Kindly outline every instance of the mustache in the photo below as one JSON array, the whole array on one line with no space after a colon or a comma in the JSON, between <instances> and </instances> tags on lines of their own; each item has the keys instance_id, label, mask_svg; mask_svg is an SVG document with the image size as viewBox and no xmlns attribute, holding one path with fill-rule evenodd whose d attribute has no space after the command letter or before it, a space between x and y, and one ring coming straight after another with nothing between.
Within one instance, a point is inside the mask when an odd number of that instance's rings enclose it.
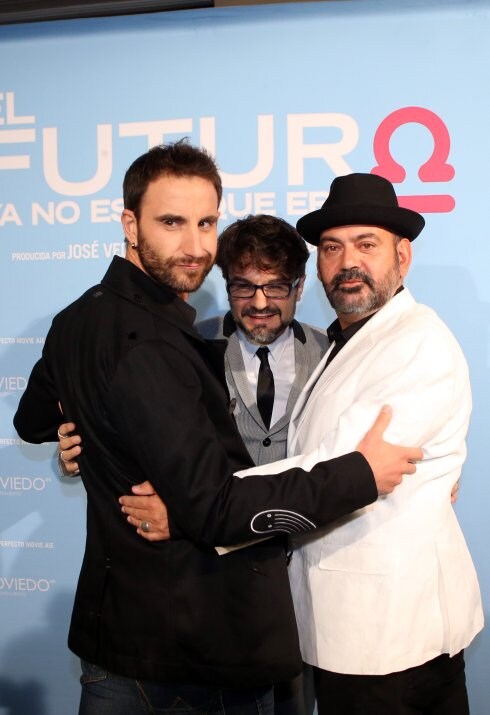
<instances>
[{"instance_id":1,"label":"mustache","mask_svg":"<svg viewBox=\"0 0 490 715\"><path fill-rule=\"evenodd\" d=\"M169 262L170 266L183 265L191 265L196 266L208 265L211 259L211 256L204 256L196 257L189 256L180 258L174 256Z\"/></svg>"},{"instance_id":2,"label":"mustache","mask_svg":"<svg viewBox=\"0 0 490 715\"><path fill-rule=\"evenodd\" d=\"M333 290L339 289L344 281L351 280L359 280L365 282L372 290L374 287L374 282L370 275L355 267L349 269L344 269L335 275L331 282L332 291Z\"/></svg>"},{"instance_id":3,"label":"mustache","mask_svg":"<svg viewBox=\"0 0 490 715\"><path fill-rule=\"evenodd\" d=\"M280 314L279 310L272 309L265 307L267 308L260 309L248 308L242 312L242 316L260 317L262 315L273 315Z\"/></svg>"}]
</instances>

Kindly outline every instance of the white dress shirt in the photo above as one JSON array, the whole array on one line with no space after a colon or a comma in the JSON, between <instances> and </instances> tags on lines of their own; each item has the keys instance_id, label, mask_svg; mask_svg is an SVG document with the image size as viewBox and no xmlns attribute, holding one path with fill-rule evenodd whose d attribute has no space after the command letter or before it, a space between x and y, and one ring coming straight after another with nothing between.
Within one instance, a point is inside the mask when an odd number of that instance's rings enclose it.
<instances>
[{"instance_id":1,"label":"white dress shirt","mask_svg":"<svg viewBox=\"0 0 490 715\"><path fill-rule=\"evenodd\" d=\"M292 329L288 328L272 343L268 345L269 351L269 362L274 378L275 395L271 422L273 426L285 413L290 391L296 375L294 345L294 335ZM257 350L261 345L251 343L239 328L238 335L248 381L254 394L256 394L260 360L256 354Z\"/></svg>"}]
</instances>

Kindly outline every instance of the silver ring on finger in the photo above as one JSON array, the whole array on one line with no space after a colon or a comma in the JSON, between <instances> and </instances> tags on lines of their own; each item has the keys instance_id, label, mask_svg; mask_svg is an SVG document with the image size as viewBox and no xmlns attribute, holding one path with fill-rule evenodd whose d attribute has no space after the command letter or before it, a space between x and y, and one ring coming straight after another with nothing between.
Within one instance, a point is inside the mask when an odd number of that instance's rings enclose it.
<instances>
[{"instance_id":1,"label":"silver ring on finger","mask_svg":"<svg viewBox=\"0 0 490 715\"><path fill-rule=\"evenodd\" d=\"M65 438L69 435L62 434L58 428L57 433L58 437L60 440Z\"/></svg>"},{"instance_id":2,"label":"silver ring on finger","mask_svg":"<svg viewBox=\"0 0 490 715\"><path fill-rule=\"evenodd\" d=\"M70 460L66 460L63 455L66 450L61 450L59 454L60 459L65 463L66 463Z\"/></svg>"},{"instance_id":3,"label":"silver ring on finger","mask_svg":"<svg viewBox=\"0 0 490 715\"><path fill-rule=\"evenodd\" d=\"M140 525L140 528L143 532L148 533L151 531L151 526L149 522L147 521L142 521Z\"/></svg>"}]
</instances>

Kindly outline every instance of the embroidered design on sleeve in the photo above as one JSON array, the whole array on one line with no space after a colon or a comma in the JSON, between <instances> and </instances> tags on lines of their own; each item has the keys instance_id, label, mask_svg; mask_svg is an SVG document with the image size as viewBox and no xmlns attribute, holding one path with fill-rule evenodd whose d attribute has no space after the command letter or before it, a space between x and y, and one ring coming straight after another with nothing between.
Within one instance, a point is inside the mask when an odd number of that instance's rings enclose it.
<instances>
[{"instance_id":1,"label":"embroidered design on sleeve","mask_svg":"<svg viewBox=\"0 0 490 715\"><path fill-rule=\"evenodd\" d=\"M263 534L274 532L279 532L291 534L304 532L316 528L316 524L300 514L291 511L279 509L273 509L257 513L251 521L251 528L254 533Z\"/></svg>"}]
</instances>

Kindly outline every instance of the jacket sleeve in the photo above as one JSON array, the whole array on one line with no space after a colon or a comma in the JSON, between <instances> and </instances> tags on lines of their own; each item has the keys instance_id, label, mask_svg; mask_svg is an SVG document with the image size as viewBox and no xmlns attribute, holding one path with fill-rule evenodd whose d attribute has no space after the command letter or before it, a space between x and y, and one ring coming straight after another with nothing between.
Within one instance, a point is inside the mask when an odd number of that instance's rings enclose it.
<instances>
[{"instance_id":1,"label":"jacket sleeve","mask_svg":"<svg viewBox=\"0 0 490 715\"><path fill-rule=\"evenodd\" d=\"M457 479L466 454L465 440L471 409L471 393L467 365L459 345L444 325L439 320L420 324L415 316L412 326L397 334L395 341L391 334L378 341L374 349L360 357L352 354L352 369L345 365L346 374L342 383L334 382L321 393L321 402L333 417L324 429L319 425L322 415L316 412L313 419L304 423L300 429L318 433L317 449L290 459L290 465L306 468L320 459L331 459L352 450L371 426L383 404L389 404L393 409L393 417L384 435L386 440L395 444L422 447L425 459L417 465L416 476L406 478L418 484L429 479L448 477L454 483ZM258 472L257 468L238 472L242 476L250 476ZM279 470L276 462L265 467L271 473ZM362 359L362 375L355 365ZM401 490L397 489L389 498L396 498ZM348 387L351 380L354 388Z\"/></svg>"},{"instance_id":2,"label":"jacket sleeve","mask_svg":"<svg viewBox=\"0 0 490 715\"><path fill-rule=\"evenodd\" d=\"M452 335L441 325L429 325L426 331L419 331L403 336L391 350L388 342L382 354L374 355L366 361L365 369L370 378L362 380L357 397L340 415L336 428L324 438L325 453L334 457L348 447L348 434L355 440L364 433L382 404L390 404L393 409L393 416L384 437L392 443L422 447L425 459L417 467L416 479L427 473L436 478L460 469L466 454L465 441L471 410L471 391L467 365L461 350Z\"/></svg>"},{"instance_id":3,"label":"jacket sleeve","mask_svg":"<svg viewBox=\"0 0 490 715\"><path fill-rule=\"evenodd\" d=\"M288 469L278 478L267 474L251 480L232 476L238 465L230 463L229 454L203 400L201 383L187 358L180 351L163 348L156 342L140 344L120 362L112 385L107 405L111 419L125 447L166 503L178 528L194 541L211 545L236 543L264 533L290 533L314 529L377 499L377 491L372 471L361 453L353 453L303 469Z\"/></svg>"},{"instance_id":4,"label":"jacket sleeve","mask_svg":"<svg viewBox=\"0 0 490 715\"><path fill-rule=\"evenodd\" d=\"M19 403L13 422L20 437L26 441L38 444L43 442L58 441L57 431L60 424L63 420L63 416L59 406L57 392L49 368L49 363L46 356L47 349L45 345L42 358L35 365L31 373L28 383Z\"/></svg>"}]
</instances>

